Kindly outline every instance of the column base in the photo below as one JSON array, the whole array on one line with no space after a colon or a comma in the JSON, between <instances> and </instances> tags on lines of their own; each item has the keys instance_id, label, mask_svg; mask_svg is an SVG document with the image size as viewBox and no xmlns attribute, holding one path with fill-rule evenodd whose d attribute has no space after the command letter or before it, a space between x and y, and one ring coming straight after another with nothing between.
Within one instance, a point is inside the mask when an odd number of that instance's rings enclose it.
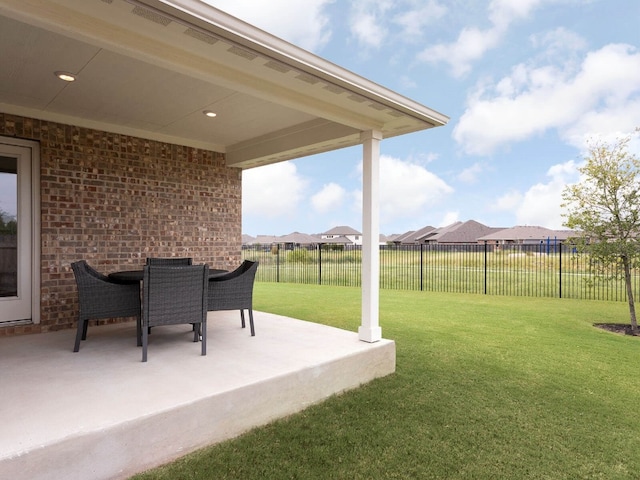
<instances>
[{"instance_id":1,"label":"column base","mask_svg":"<svg viewBox=\"0 0 640 480\"><path fill-rule=\"evenodd\" d=\"M382 340L381 327L374 327L372 328L368 327L360 326L358 330L359 339L364 342L373 343Z\"/></svg>"}]
</instances>

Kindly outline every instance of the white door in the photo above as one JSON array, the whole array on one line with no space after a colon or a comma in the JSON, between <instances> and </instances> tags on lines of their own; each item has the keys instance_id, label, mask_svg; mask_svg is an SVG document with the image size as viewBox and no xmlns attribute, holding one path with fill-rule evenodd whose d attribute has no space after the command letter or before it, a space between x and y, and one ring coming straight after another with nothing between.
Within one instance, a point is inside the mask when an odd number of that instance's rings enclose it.
<instances>
[{"instance_id":1,"label":"white door","mask_svg":"<svg viewBox=\"0 0 640 480\"><path fill-rule=\"evenodd\" d=\"M34 161L34 147L34 143L0 137L0 322L34 321L34 288L34 224L33 185L32 181ZM39 312L36 312L35 321L39 320Z\"/></svg>"}]
</instances>

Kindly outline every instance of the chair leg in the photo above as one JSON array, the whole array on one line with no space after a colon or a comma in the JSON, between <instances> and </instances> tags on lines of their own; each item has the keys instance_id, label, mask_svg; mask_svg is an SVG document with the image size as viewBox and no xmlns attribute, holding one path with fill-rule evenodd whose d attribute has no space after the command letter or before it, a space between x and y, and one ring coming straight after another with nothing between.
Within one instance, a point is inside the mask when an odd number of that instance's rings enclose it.
<instances>
[{"instance_id":1,"label":"chair leg","mask_svg":"<svg viewBox=\"0 0 640 480\"><path fill-rule=\"evenodd\" d=\"M245 328L245 321L244 310L242 309L240 310L241 318L241 327L244 328Z\"/></svg>"},{"instance_id":2,"label":"chair leg","mask_svg":"<svg viewBox=\"0 0 640 480\"><path fill-rule=\"evenodd\" d=\"M142 332L142 362L146 362L147 360L147 349L149 332L149 328L144 328L144 326L143 325Z\"/></svg>"},{"instance_id":3,"label":"chair leg","mask_svg":"<svg viewBox=\"0 0 640 480\"><path fill-rule=\"evenodd\" d=\"M206 354L206 339L207 333L206 322L206 318L204 321L199 324L199 328L201 337L202 339L201 344L202 342L201 351L201 355L205 356Z\"/></svg>"},{"instance_id":4,"label":"chair leg","mask_svg":"<svg viewBox=\"0 0 640 480\"><path fill-rule=\"evenodd\" d=\"M255 336L254 322L253 319L253 313L251 308L248 309L249 314L250 328L251 332L251 336Z\"/></svg>"},{"instance_id":5,"label":"chair leg","mask_svg":"<svg viewBox=\"0 0 640 480\"><path fill-rule=\"evenodd\" d=\"M83 324L82 339L83 341L86 340L87 336L88 326L88 319L85 319Z\"/></svg>"},{"instance_id":6,"label":"chair leg","mask_svg":"<svg viewBox=\"0 0 640 480\"><path fill-rule=\"evenodd\" d=\"M139 315L137 318L136 333L137 341L137 345L138 347L142 346L142 329L141 318Z\"/></svg>"},{"instance_id":7,"label":"chair leg","mask_svg":"<svg viewBox=\"0 0 640 480\"><path fill-rule=\"evenodd\" d=\"M78 353L80 346L80 341L86 339L86 335L88 320L80 320L79 318L78 323L77 332L73 351Z\"/></svg>"},{"instance_id":8,"label":"chair leg","mask_svg":"<svg viewBox=\"0 0 640 480\"><path fill-rule=\"evenodd\" d=\"M191 325L193 325L193 329L192 330L194 335L193 340L193 342L198 342L200 338L201 324L197 324L195 323Z\"/></svg>"}]
</instances>

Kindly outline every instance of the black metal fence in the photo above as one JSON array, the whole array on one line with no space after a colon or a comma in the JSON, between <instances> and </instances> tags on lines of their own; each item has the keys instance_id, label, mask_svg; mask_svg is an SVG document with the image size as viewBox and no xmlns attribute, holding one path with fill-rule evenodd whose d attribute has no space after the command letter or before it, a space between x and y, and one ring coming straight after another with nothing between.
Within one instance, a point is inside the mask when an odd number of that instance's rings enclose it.
<instances>
[{"instance_id":1,"label":"black metal fence","mask_svg":"<svg viewBox=\"0 0 640 480\"><path fill-rule=\"evenodd\" d=\"M484 244L380 246L380 287L386 289L452 292L513 296L553 297L613 301L627 301L625 284L614 268L597 274L589 256L578 254L573 246L560 243L549 243L500 246ZM361 251L359 246L348 247L325 245L308 248L278 244L274 245L255 245L243 247L243 259L260 261L257 277L257 281L350 286L361 286ZM632 276L634 296L640 298L638 291L640 272L634 271Z\"/></svg>"}]
</instances>

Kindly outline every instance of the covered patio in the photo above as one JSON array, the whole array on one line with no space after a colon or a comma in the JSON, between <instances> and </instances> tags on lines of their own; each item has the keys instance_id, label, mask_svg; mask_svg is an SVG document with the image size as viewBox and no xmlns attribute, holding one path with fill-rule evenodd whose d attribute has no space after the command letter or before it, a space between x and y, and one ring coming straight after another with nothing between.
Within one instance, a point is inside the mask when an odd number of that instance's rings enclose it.
<instances>
[{"instance_id":1,"label":"covered patio","mask_svg":"<svg viewBox=\"0 0 640 480\"><path fill-rule=\"evenodd\" d=\"M131 322L92 328L79 353L71 353L74 334L72 330L0 339L0 349L3 366L0 372L2 425L0 437L0 477L9 479L50 480L125 479L133 474L170 461L198 448L234 437L252 428L299 411L332 395L352 388L395 371L395 343L387 340L371 343L359 341L357 333L261 312L255 312L256 338L241 328L238 312L210 312L208 318L209 346L207 356L201 356L199 345L192 342L190 329L186 325L156 328L151 336L148 363L140 362L141 350L135 346L135 325Z\"/></svg>"},{"instance_id":2,"label":"covered patio","mask_svg":"<svg viewBox=\"0 0 640 480\"><path fill-rule=\"evenodd\" d=\"M21 213L29 212L28 220L19 217L21 293L14 298L0 298L0 378L3 427L0 431L0 477L16 479L121 478L302 409L322 399L395 371L395 344L383 338L378 316L379 157L381 140L444 125L448 117L196 0L6 0L0 3L0 157L9 159L21 186ZM186 329L175 328L182 342L174 342L169 329L153 331L148 364L141 363L129 322L91 328L78 354L71 351L78 310L77 293L70 263L83 259L102 273L142 268L147 257L190 257L213 268L232 270L241 263L242 170L362 144L363 168L363 241L362 316L358 332L349 332L256 311L256 338L239 329L238 312L210 312L208 355L201 357ZM1 316L13 301L20 301L20 313ZM145 442L153 454L140 455Z\"/></svg>"}]
</instances>

